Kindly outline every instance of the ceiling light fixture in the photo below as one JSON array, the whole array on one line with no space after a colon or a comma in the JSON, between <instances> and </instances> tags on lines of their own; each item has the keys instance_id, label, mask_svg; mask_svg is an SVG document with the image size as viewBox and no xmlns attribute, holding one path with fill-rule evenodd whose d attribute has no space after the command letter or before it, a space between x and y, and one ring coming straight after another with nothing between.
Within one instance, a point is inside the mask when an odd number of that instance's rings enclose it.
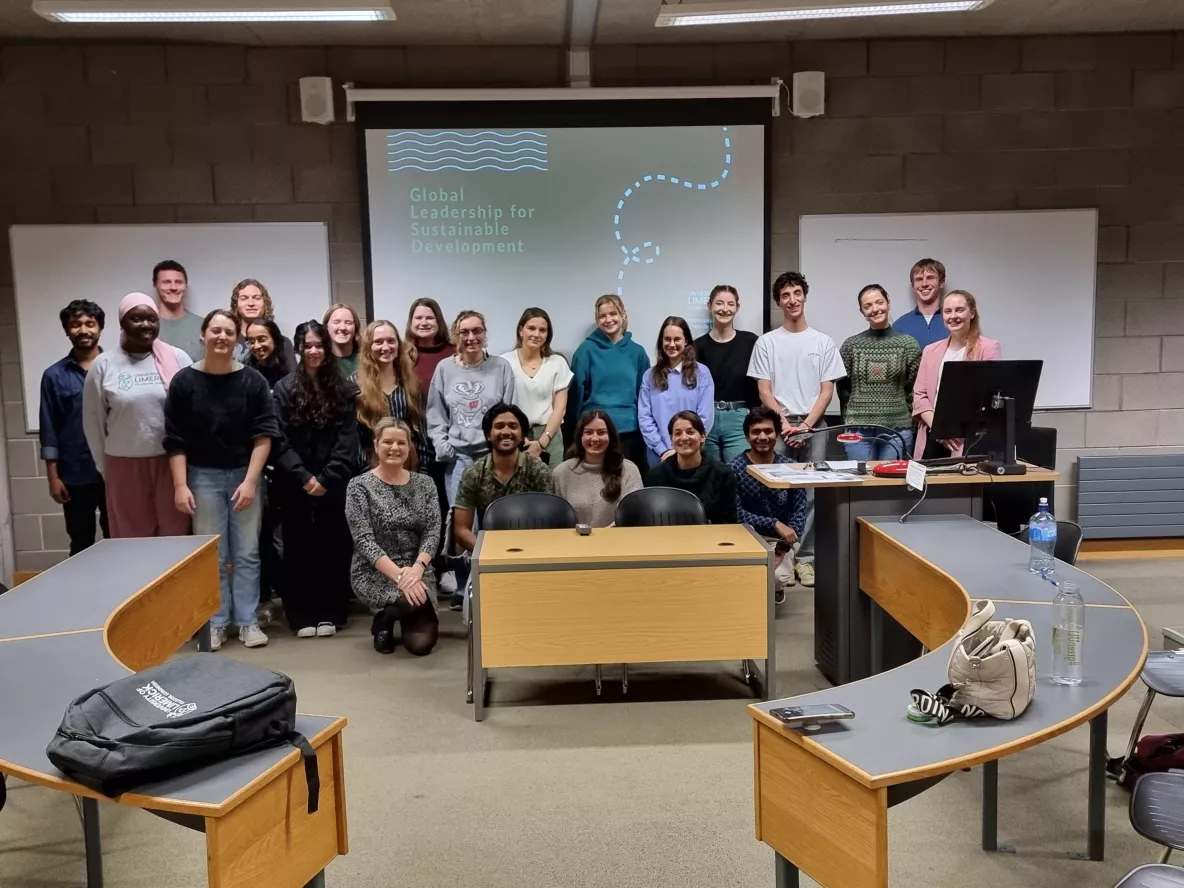
<instances>
[{"instance_id":1,"label":"ceiling light fixture","mask_svg":"<svg viewBox=\"0 0 1184 888\"><path fill-rule=\"evenodd\" d=\"M110 23L254 23L331 22L374 22L395 20L395 15L389 3L357 2L350 0L321 0L317 2L302 2L298 0L189 0L34 0L32 7L34 12L51 21L67 23L101 24Z\"/></svg>"},{"instance_id":2,"label":"ceiling light fixture","mask_svg":"<svg viewBox=\"0 0 1184 888\"><path fill-rule=\"evenodd\" d=\"M773 0L767 2L663 4L655 22L656 27L735 24L917 14L971 12L988 6L995 0L916 0L910 3L897 0L863 0L859 2L796 2L784 0Z\"/></svg>"}]
</instances>

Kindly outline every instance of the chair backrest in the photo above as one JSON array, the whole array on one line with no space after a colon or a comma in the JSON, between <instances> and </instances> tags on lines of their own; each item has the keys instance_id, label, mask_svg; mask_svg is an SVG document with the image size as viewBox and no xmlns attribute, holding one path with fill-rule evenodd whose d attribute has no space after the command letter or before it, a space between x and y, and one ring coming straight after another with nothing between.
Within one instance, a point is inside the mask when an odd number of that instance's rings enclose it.
<instances>
[{"instance_id":1,"label":"chair backrest","mask_svg":"<svg viewBox=\"0 0 1184 888\"><path fill-rule=\"evenodd\" d=\"M482 530L553 529L574 528L578 522L574 508L564 499L554 494L541 492L526 492L509 495L496 500L487 507L481 522Z\"/></svg>"},{"instance_id":2,"label":"chair backrest","mask_svg":"<svg viewBox=\"0 0 1184 888\"><path fill-rule=\"evenodd\" d=\"M698 497L686 490L668 487L647 487L629 493L619 501L615 514L615 525L624 527L698 525L707 524L705 509Z\"/></svg>"},{"instance_id":3,"label":"chair backrest","mask_svg":"<svg viewBox=\"0 0 1184 888\"><path fill-rule=\"evenodd\" d=\"M1075 565L1082 541L1082 528L1074 522L1057 520L1056 524L1057 528L1057 539L1055 544L1054 557L1071 565Z\"/></svg>"}]
</instances>

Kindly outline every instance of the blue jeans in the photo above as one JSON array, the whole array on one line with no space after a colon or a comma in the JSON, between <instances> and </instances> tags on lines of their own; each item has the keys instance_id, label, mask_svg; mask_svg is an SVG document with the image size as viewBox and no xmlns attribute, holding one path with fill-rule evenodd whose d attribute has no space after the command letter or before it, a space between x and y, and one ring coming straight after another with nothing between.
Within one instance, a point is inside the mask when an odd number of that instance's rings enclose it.
<instances>
[{"instance_id":1,"label":"blue jeans","mask_svg":"<svg viewBox=\"0 0 1184 888\"><path fill-rule=\"evenodd\" d=\"M445 465L445 488L449 506L454 507L461 477L465 469L475 462L474 457L457 452L453 461ZM459 567L454 571L458 592L464 589L469 577L470 570L466 561L464 567ZM477 531L477 517L474 513L473 531ZM446 555L452 555L449 551Z\"/></svg>"},{"instance_id":2,"label":"blue jeans","mask_svg":"<svg viewBox=\"0 0 1184 888\"><path fill-rule=\"evenodd\" d=\"M748 449L748 443L743 430L743 423L747 414L744 409L721 410L716 408L714 423L707 437L705 451L720 462L728 462Z\"/></svg>"},{"instance_id":3,"label":"blue jeans","mask_svg":"<svg viewBox=\"0 0 1184 888\"><path fill-rule=\"evenodd\" d=\"M192 526L195 534L219 534L218 544L221 606L211 621L212 627L223 628L232 623L240 627L256 624L259 599L260 565L259 545L264 480L260 479L252 505L241 511L234 511L230 496L245 479L248 469L220 469L200 467L189 465L187 482L197 504ZM228 577L228 568L233 563L232 577Z\"/></svg>"},{"instance_id":4,"label":"blue jeans","mask_svg":"<svg viewBox=\"0 0 1184 888\"><path fill-rule=\"evenodd\" d=\"M873 428L858 428L851 431L858 431L866 439L857 443L844 443L847 459L857 461L911 459L913 444L913 428L895 429L903 440L905 451L902 455L898 453L900 442L894 437L886 432ZM877 437L881 440L871 440Z\"/></svg>"}]
</instances>

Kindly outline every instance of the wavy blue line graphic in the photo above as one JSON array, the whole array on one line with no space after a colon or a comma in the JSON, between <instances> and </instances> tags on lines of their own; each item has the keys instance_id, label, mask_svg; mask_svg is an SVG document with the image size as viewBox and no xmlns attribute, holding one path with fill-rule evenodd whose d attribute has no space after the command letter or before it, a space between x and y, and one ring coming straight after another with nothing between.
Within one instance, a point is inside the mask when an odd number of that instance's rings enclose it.
<instances>
[{"instance_id":1,"label":"wavy blue line graphic","mask_svg":"<svg viewBox=\"0 0 1184 888\"><path fill-rule=\"evenodd\" d=\"M627 200L647 184L661 182L682 187L694 191L705 191L717 188L727 179L732 161L731 148L731 138L728 134L728 127L722 127L724 155L723 169L718 178L714 179L710 182L694 182L665 174L648 174L635 181L632 185L625 188L623 195L616 203L613 218L614 239L619 244L623 256L623 260L617 276L618 282L617 295L622 297L625 272L631 264L653 264L661 255L660 245L648 240L637 246L629 247L622 243L621 220ZM653 254L642 258L641 250L650 250Z\"/></svg>"},{"instance_id":2,"label":"wavy blue line graphic","mask_svg":"<svg viewBox=\"0 0 1184 888\"><path fill-rule=\"evenodd\" d=\"M434 133L408 131L388 133L386 142L388 171L392 173L411 170L430 173L451 170L466 172L493 170L501 172L547 171L549 158L547 135L534 131L501 132L484 130L475 132L445 131Z\"/></svg>"}]
</instances>

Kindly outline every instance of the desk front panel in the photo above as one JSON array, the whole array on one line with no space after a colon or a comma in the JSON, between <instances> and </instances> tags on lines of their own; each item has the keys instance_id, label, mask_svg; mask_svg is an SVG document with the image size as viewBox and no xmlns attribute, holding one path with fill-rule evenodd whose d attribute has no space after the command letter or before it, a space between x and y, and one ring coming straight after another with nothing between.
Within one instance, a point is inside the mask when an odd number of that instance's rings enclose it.
<instances>
[{"instance_id":1,"label":"desk front panel","mask_svg":"<svg viewBox=\"0 0 1184 888\"><path fill-rule=\"evenodd\" d=\"M630 663L765 659L768 651L769 578L767 565L697 566L479 572L477 598L481 667L486 668L626 662Z\"/></svg>"}]
</instances>

